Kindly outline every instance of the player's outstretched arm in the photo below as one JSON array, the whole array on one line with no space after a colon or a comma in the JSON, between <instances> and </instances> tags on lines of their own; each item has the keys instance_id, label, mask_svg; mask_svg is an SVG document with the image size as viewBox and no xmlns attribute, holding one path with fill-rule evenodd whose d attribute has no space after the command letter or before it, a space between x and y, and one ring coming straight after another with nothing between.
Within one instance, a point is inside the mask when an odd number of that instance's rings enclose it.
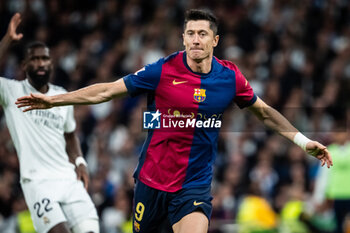
<instances>
[{"instance_id":1,"label":"player's outstretched arm","mask_svg":"<svg viewBox=\"0 0 350 233\"><path fill-rule=\"evenodd\" d=\"M12 41L16 41L20 40L23 36L23 34L22 33L18 33L16 32L17 28L21 21L21 15L18 13L17 13L13 15L8 26L8 29L5 35L2 39L0 43L0 58L2 58L4 54L10 45Z\"/></svg>"},{"instance_id":2,"label":"player's outstretched arm","mask_svg":"<svg viewBox=\"0 0 350 233\"><path fill-rule=\"evenodd\" d=\"M18 108L26 107L23 111L24 112L35 109L46 109L58 106L73 105L81 105L96 104L108 101L116 97L126 94L127 90L123 79L120 79L114 82L96 84L74 91L63 94L52 96L48 96L41 94L30 94L30 96L24 96L17 99L16 103Z\"/></svg>"},{"instance_id":3,"label":"player's outstretched arm","mask_svg":"<svg viewBox=\"0 0 350 233\"><path fill-rule=\"evenodd\" d=\"M268 105L263 101L259 97L254 104L248 108L254 114L268 127L279 133L281 135L292 141L301 147L305 151L311 155L317 158L321 161L322 166L326 164L328 168L333 165L332 158L326 147L317 141L313 141L307 138L303 135L283 116L276 110Z\"/></svg>"}]
</instances>

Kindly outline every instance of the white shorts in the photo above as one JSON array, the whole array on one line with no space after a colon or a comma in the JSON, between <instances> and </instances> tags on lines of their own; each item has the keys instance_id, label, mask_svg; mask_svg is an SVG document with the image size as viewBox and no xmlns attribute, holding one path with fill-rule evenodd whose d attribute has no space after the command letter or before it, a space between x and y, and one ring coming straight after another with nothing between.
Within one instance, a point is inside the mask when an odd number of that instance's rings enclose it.
<instances>
[{"instance_id":1,"label":"white shorts","mask_svg":"<svg viewBox=\"0 0 350 233\"><path fill-rule=\"evenodd\" d=\"M21 183L22 188L36 231L40 233L46 233L54 226L62 222L67 222L70 229L71 228L83 220L88 219L98 219L96 209L90 197L84 188L82 182L77 180L34 180L30 181L25 181Z\"/></svg>"}]
</instances>

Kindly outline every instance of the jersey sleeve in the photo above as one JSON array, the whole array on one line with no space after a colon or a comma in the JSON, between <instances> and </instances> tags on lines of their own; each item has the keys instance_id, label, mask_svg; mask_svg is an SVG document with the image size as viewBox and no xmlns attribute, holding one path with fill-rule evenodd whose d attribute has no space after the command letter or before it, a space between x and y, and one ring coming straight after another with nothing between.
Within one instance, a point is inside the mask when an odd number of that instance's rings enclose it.
<instances>
[{"instance_id":1,"label":"jersey sleeve","mask_svg":"<svg viewBox=\"0 0 350 233\"><path fill-rule=\"evenodd\" d=\"M67 116L66 121L64 127L65 134L66 133L70 133L74 131L76 127L76 122L74 116L74 107L72 106L66 106L67 110Z\"/></svg>"},{"instance_id":2,"label":"jersey sleeve","mask_svg":"<svg viewBox=\"0 0 350 233\"><path fill-rule=\"evenodd\" d=\"M248 81L238 69L236 69L236 95L235 99L234 99L236 103L240 108L244 108L250 106L255 103L256 99L257 101L257 97L254 93L253 90Z\"/></svg>"},{"instance_id":3,"label":"jersey sleeve","mask_svg":"<svg viewBox=\"0 0 350 233\"><path fill-rule=\"evenodd\" d=\"M163 58L152 64L147 65L138 71L133 74L130 74L124 77L123 78L129 94L132 96L135 96L142 93L149 91L155 90L158 85L160 79L162 68L163 62L164 64L164 60Z\"/></svg>"},{"instance_id":4,"label":"jersey sleeve","mask_svg":"<svg viewBox=\"0 0 350 233\"><path fill-rule=\"evenodd\" d=\"M5 78L1 77L0 78L0 104L1 106L5 106L7 104L6 95L6 91L8 90L7 85L7 80Z\"/></svg>"}]
</instances>

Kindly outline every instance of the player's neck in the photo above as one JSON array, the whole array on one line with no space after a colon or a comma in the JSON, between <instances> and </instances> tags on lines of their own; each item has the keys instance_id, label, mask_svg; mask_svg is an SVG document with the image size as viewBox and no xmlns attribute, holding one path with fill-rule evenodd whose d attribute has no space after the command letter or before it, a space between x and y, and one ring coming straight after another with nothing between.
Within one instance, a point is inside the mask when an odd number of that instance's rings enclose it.
<instances>
[{"instance_id":1,"label":"player's neck","mask_svg":"<svg viewBox=\"0 0 350 233\"><path fill-rule=\"evenodd\" d=\"M209 57L199 60L194 60L188 57L188 54L187 56L187 63L190 68L193 72L202 73L206 74L210 72L211 71L212 63L212 56L207 56Z\"/></svg>"},{"instance_id":2,"label":"player's neck","mask_svg":"<svg viewBox=\"0 0 350 233\"><path fill-rule=\"evenodd\" d=\"M28 79L29 83L38 91L44 94L48 92L49 87L47 83L45 84L40 84L33 82L33 79L32 81L29 77Z\"/></svg>"}]
</instances>

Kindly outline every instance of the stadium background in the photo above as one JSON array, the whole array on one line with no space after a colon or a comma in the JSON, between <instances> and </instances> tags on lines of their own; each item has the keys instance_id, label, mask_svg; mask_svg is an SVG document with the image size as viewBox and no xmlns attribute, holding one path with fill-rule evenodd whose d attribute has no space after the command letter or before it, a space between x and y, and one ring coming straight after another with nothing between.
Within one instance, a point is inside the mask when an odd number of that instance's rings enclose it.
<instances>
[{"instance_id":1,"label":"stadium background","mask_svg":"<svg viewBox=\"0 0 350 233\"><path fill-rule=\"evenodd\" d=\"M22 12L22 21L19 31L24 33L24 39L13 45L6 55L0 59L0 76L21 80L25 78L20 62L23 57L23 48L31 40L45 41L50 47L55 68L51 81L71 91L96 82L107 82L139 69L144 65L183 48L182 37L184 10L192 8L207 8L213 11L220 21L219 33L221 39L213 54L220 58L234 61L247 78L258 96L280 111L302 131L308 136L325 144L332 143L332 131L347 130L346 118L350 77L350 4L345 0L283 0L279 1L261 0L180 0L80 0L0 0L0 35L4 36L11 16L16 12ZM307 232L297 219L301 211L293 215L283 208L296 199L307 210L313 209L310 202L319 165L318 161L305 155L301 149L279 136L263 128L262 124L245 112L234 106L226 112L220 140L213 184L213 216L210 227L212 232L235 232L238 226L247 227L244 218L258 225L260 220L253 216L247 216L242 204L247 196L253 194L258 198L255 206L261 205L258 216L265 216L270 226L257 226L262 228L278 225L281 233L281 223L293 219L293 227L300 227ZM100 215L101 231L106 233L127 232L129 222L133 183L132 174L146 133L142 131L141 119L146 99L142 96L135 98L125 98L94 106L80 106L75 108L77 131L81 141L84 154L89 164L91 179L89 191ZM12 223L8 219L14 219L25 207L18 182L18 160L6 126L2 110L0 109L0 228L3 233ZM255 210L247 203L243 206L253 215ZM332 221L332 217L318 216L323 222ZM274 222L276 212L280 217L278 224Z\"/></svg>"}]
</instances>

